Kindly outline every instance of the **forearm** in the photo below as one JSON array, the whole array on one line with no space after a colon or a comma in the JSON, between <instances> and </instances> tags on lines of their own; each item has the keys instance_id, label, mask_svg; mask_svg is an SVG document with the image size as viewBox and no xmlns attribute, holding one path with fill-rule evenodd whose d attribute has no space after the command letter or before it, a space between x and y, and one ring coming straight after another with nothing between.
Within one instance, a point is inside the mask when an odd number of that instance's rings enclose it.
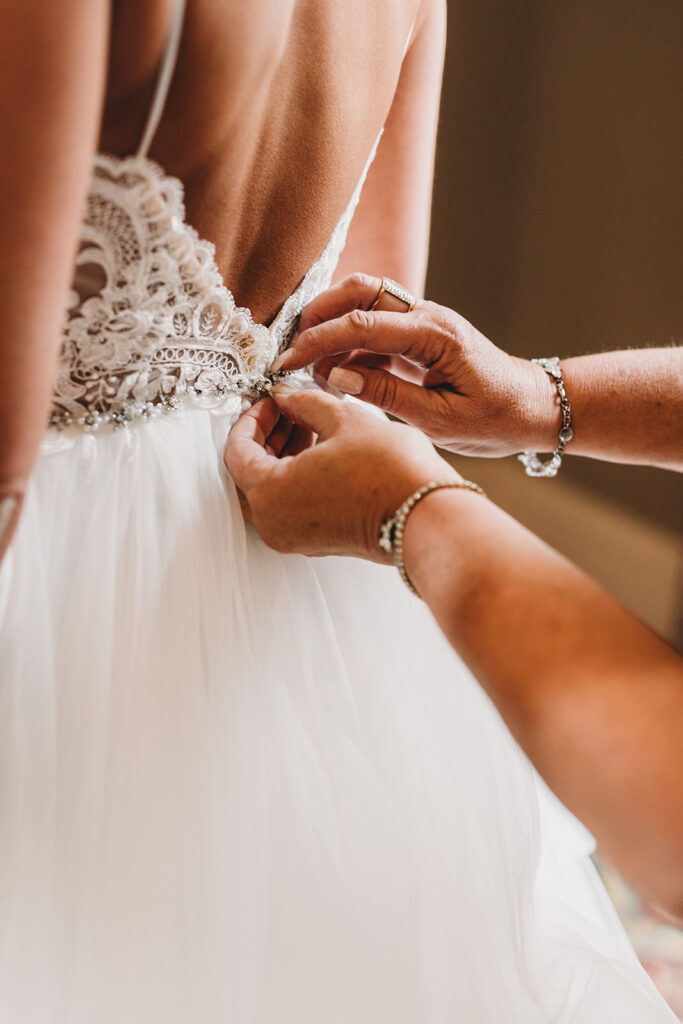
<instances>
[{"instance_id":1,"label":"forearm","mask_svg":"<svg viewBox=\"0 0 683 1024\"><path fill-rule=\"evenodd\" d=\"M393 102L387 118L375 161L370 169L335 277L339 281L348 274L362 270L392 277L420 295L423 291L427 264L434 162L445 43L446 0L422 0L402 66Z\"/></svg>"},{"instance_id":2,"label":"forearm","mask_svg":"<svg viewBox=\"0 0 683 1024\"><path fill-rule=\"evenodd\" d=\"M0 557L7 544L45 425L78 229L95 143L105 64L109 9L107 0L68 0L67 4L49 5L33 0L20 5L0 0L0 55L0 118L9 142L0 165L0 256L4 270L0 278L0 305L4 311L0 341Z\"/></svg>"},{"instance_id":3,"label":"forearm","mask_svg":"<svg viewBox=\"0 0 683 1024\"><path fill-rule=\"evenodd\" d=\"M570 358L561 362L574 425L574 436L566 453L627 463L656 465L683 471L683 347L614 352ZM559 415L556 404L546 417L542 448L549 451L557 444ZM548 377L546 390L554 388Z\"/></svg>"},{"instance_id":4,"label":"forearm","mask_svg":"<svg viewBox=\"0 0 683 1024\"><path fill-rule=\"evenodd\" d=\"M680 738L683 733L683 680L678 656L577 569L486 500L462 491L441 491L427 497L409 517L405 538L406 568L448 637L495 703L514 735L554 791L593 831L602 847L642 889L679 914L683 914L683 756Z\"/></svg>"}]
</instances>

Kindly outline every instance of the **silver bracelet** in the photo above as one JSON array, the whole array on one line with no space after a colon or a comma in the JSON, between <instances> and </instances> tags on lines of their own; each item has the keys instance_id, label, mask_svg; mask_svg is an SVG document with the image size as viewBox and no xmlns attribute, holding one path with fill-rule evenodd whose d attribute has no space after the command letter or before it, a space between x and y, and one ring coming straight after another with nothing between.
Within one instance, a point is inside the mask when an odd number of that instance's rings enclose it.
<instances>
[{"instance_id":1,"label":"silver bracelet","mask_svg":"<svg viewBox=\"0 0 683 1024\"><path fill-rule=\"evenodd\" d=\"M410 513L425 496L436 490L445 488L466 489L485 496L483 489L478 485L470 481L433 481L422 486L407 498L392 517L384 520L381 526L378 541L380 547L388 553L393 555L395 565L403 582L413 594L420 596L408 576L403 559L403 539L407 519Z\"/></svg>"},{"instance_id":2,"label":"silver bracelet","mask_svg":"<svg viewBox=\"0 0 683 1024\"><path fill-rule=\"evenodd\" d=\"M571 409L566 393L560 360L557 356L548 358L535 358L530 361L540 365L550 377L557 390L561 412L561 425L559 433L558 445L546 462L542 462L537 453L533 452L524 452L518 455L518 459L523 463L527 475L533 477L555 477L560 467L565 447L573 439L573 429Z\"/></svg>"}]
</instances>

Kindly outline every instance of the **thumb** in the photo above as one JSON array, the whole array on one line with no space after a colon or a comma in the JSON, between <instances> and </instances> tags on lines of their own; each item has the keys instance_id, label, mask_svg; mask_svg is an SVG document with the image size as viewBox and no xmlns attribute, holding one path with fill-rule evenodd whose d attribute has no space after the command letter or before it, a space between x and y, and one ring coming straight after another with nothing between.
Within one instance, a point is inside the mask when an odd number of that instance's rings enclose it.
<instances>
[{"instance_id":1,"label":"thumb","mask_svg":"<svg viewBox=\"0 0 683 1024\"><path fill-rule=\"evenodd\" d=\"M264 399L253 406L239 418L231 430L226 443L223 456L225 465L236 485L242 491L247 492L262 471L272 459L265 450L267 438L279 420L279 413L274 403L268 399Z\"/></svg>"},{"instance_id":2,"label":"thumb","mask_svg":"<svg viewBox=\"0 0 683 1024\"><path fill-rule=\"evenodd\" d=\"M318 435L319 440L323 441L335 434L341 425L345 411L344 404L337 398L320 390L313 389L297 391L284 385L277 385L270 394L281 412L293 422L309 429Z\"/></svg>"},{"instance_id":3,"label":"thumb","mask_svg":"<svg viewBox=\"0 0 683 1024\"><path fill-rule=\"evenodd\" d=\"M420 385L405 380L386 370L359 364L352 364L348 366L332 368L328 378L328 384L346 394L355 396L416 427L422 427L427 421L431 397L430 392Z\"/></svg>"}]
</instances>

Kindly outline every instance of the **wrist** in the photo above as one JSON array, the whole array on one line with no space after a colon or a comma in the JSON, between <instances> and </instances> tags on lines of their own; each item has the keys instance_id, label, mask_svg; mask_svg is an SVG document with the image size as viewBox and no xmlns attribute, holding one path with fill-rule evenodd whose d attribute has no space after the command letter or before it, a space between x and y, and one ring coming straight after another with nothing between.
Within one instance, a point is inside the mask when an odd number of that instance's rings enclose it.
<instances>
[{"instance_id":1,"label":"wrist","mask_svg":"<svg viewBox=\"0 0 683 1024\"><path fill-rule=\"evenodd\" d=\"M519 360L523 365L525 380L523 391L525 398L523 416L523 436L520 448L524 451L551 452L556 448L561 417L557 402L557 392L553 382L542 366L527 360Z\"/></svg>"},{"instance_id":2,"label":"wrist","mask_svg":"<svg viewBox=\"0 0 683 1024\"><path fill-rule=\"evenodd\" d=\"M426 600L430 591L439 586L443 576L450 577L450 567L457 561L464 525L470 515L482 516L482 501L485 506L490 505L485 495L477 485L461 480L458 487L440 487L429 492L415 505L405 520L402 541L401 558L407 582Z\"/></svg>"},{"instance_id":3,"label":"wrist","mask_svg":"<svg viewBox=\"0 0 683 1024\"><path fill-rule=\"evenodd\" d=\"M428 465L423 468L416 467L392 479L390 485L381 491L381 501L374 503L374 510L367 533L368 547L371 559L395 566L395 553L393 549L386 546L388 541L393 538L393 531L390 535L386 533L386 525L393 522L405 503L421 489L435 481L458 483L462 481L462 477L439 456L430 474ZM430 494L427 494L417 502L406 519L406 523L417 508Z\"/></svg>"}]
</instances>

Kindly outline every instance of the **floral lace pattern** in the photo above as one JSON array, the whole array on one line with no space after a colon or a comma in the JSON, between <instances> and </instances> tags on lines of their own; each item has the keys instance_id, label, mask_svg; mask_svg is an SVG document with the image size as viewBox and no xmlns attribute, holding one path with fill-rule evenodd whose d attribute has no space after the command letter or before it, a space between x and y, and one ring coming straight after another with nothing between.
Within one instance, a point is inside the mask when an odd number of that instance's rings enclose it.
<instances>
[{"instance_id":1,"label":"floral lace pattern","mask_svg":"<svg viewBox=\"0 0 683 1024\"><path fill-rule=\"evenodd\" d=\"M269 368L277 354L288 346L302 308L330 284L369 168L376 151L376 143L353 195L321 256L315 261L269 328L254 322L249 309L238 308L216 265L214 247L185 222L183 186L144 155L120 159L102 154L96 157L64 328L49 423L58 430L72 425L92 430L104 424L120 425L176 408L186 397L205 406L219 407L226 398L241 394L247 403L267 391L274 380Z\"/></svg>"}]
</instances>

